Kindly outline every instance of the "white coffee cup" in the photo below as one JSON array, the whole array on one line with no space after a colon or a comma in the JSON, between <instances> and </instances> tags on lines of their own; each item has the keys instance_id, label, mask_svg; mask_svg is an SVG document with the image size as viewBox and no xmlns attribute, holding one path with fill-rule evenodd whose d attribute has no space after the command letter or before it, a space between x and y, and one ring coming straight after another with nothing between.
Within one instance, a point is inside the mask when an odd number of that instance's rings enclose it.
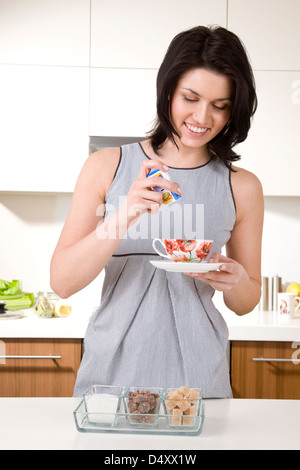
<instances>
[{"instance_id":1,"label":"white coffee cup","mask_svg":"<svg viewBox=\"0 0 300 470\"><path fill-rule=\"evenodd\" d=\"M161 256L176 262L201 262L207 258L210 252L212 246L213 240L203 240L197 239L193 240L173 239L163 239L155 238L152 244L155 251ZM156 245L157 243L161 244L165 251L165 254L159 250Z\"/></svg>"},{"instance_id":2,"label":"white coffee cup","mask_svg":"<svg viewBox=\"0 0 300 470\"><path fill-rule=\"evenodd\" d=\"M300 307L300 297L295 297L295 295L291 293L278 293L278 318L280 322L284 322L289 320L293 318L295 313ZM298 305L295 308L295 300L298 299L299 301Z\"/></svg>"}]
</instances>

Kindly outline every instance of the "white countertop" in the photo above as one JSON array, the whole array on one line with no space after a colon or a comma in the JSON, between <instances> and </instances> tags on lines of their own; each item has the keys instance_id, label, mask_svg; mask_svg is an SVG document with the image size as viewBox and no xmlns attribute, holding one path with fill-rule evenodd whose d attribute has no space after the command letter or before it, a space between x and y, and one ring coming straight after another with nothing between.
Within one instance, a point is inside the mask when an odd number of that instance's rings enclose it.
<instances>
[{"instance_id":1,"label":"white countertop","mask_svg":"<svg viewBox=\"0 0 300 470\"><path fill-rule=\"evenodd\" d=\"M229 330L229 340L254 341L300 341L300 313L297 313L294 318L283 324L278 322L278 317L275 311L260 311L257 309L252 312L243 316L238 316L232 312L227 311L224 317L227 323Z\"/></svg>"},{"instance_id":2,"label":"white countertop","mask_svg":"<svg viewBox=\"0 0 300 470\"><path fill-rule=\"evenodd\" d=\"M84 338L89 319L87 315L81 317L78 313L72 314L68 317L64 318L52 318L48 319L38 317L33 309L24 310L25 317L21 319L7 319L0 320L0 339L9 338ZM288 324L279 324L276 313L271 311L262 311L256 310L246 315L240 317L229 311L224 312L224 317L227 323L229 330L229 340L268 341L300 341L300 312L295 319L290 320Z\"/></svg>"},{"instance_id":3,"label":"white countertop","mask_svg":"<svg viewBox=\"0 0 300 470\"><path fill-rule=\"evenodd\" d=\"M70 316L63 318L42 318L38 316L33 308L29 309L23 310L24 316L23 318L15 319L0 319L0 338L44 338L84 338L89 319L87 316L83 316L71 314Z\"/></svg>"},{"instance_id":4,"label":"white countertop","mask_svg":"<svg viewBox=\"0 0 300 470\"><path fill-rule=\"evenodd\" d=\"M300 400L239 400L235 399L205 400L205 419L202 432L199 436L162 436L127 434L99 433L81 433L77 431L72 413L81 399L75 398L0 398L0 450L27 449L55 449L78 450L105 449L107 456L111 456L114 450L125 450L129 456L131 450L174 450L178 449L191 451L205 449L300 449L299 437ZM147 453L143 454L143 458L147 458Z\"/></svg>"}]
</instances>

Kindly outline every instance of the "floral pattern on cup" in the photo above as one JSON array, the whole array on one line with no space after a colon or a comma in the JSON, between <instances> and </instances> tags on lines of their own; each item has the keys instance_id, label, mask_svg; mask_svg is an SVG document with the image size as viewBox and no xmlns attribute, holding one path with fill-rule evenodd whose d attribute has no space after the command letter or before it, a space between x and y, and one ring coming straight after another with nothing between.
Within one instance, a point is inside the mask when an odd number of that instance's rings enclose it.
<instances>
[{"instance_id":1,"label":"floral pattern on cup","mask_svg":"<svg viewBox=\"0 0 300 470\"><path fill-rule=\"evenodd\" d=\"M281 292L279 293L278 294L278 318L280 322L293 319L295 313L299 310L300 306L300 297L296 296L291 293ZM299 303L297 304L296 302L298 299Z\"/></svg>"},{"instance_id":2,"label":"floral pattern on cup","mask_svg":"<svg viewBox=\"0 0 300 470\"><path fill-rule=\"evenodd\" d=\"M206 259L210 252L212 246L213 240L197 240L169 239L161 239L157 238L153 240L153 247L158 254L164 257L172 260L176 262L200 262ZM161 253L156 247L156 242L160 242L165 249L167 254Z\"/></svg>"}]
</instances>

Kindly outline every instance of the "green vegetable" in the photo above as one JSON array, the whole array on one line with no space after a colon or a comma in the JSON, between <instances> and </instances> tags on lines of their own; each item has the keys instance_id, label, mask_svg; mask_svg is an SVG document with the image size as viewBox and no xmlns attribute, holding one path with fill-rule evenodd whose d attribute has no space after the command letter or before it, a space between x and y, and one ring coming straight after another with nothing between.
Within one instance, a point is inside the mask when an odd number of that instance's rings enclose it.
<instances>
[{"instance_id":1,"label":"green vegetable","mask_svg":"<svg viewBox=\"0 0 300 470\"><path fill-rule=\"evenodd\" d=\"M13 280L12 282L1 280L0 281L0 296L3 295L16 295L22 293L19 280Z\"/></svg>"},{"instance_id":2,"label":"green vegetable","mask_svg":"<svg viewBox=\"0 0 300 470\"><path fill-rule=\"evenodd\" d=\"M34 304L35 300L34 294L32 293L27 293L29 294L25 294L21 297L16 299L5 300L6 303L5 308L10 311L21 310L28 308L29 308Z\"/></svg>"},{"instance_id":3,"label":"green vegetable","mask_svg":"<svg viewBox=\"0 0 300 470\"><path fill-rule=\"evenodd\" d=\"M5 306L6 309L11 311L24 309L29 308L34 304L35 298L33 293L26 293L22 292L20 285L20 281L18 280L8 281L0 279L0 301L5 301L6 305Z\"/></svg>"},{"instance_id":4,"label":"green vegetable","mask_svg":"<svg viewBox=\"0 0 300 470\"><path fill-rule=\"evenodd\" d=\"M25 294L23 293L15 295L0 295L0 301L6 301L8 299L16 299L21 297Z\"/></svg>"}]
</instances>

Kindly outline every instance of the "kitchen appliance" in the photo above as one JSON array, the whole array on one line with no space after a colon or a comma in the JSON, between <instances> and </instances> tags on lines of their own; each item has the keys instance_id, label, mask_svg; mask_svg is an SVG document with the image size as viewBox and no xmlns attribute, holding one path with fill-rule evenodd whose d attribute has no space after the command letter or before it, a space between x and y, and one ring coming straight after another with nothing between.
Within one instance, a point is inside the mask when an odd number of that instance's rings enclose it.
<instances>
[{"instance_id":1,"label":"kitchen appliance","mask_svg":"<svg viewBox=\"0 0 300 470\"><path fill-rule=\"evenodd\" d=\"M268 311L277 310L277 294L282 291L282 278L277 275L271 277L262 277L262 286L261 297L259 305L259 309L262 311Z\"/></svg>"},{"instance_id":2,"label":"kitchen appliance","mask_svg":"<svg viewBox=\"0 0 300 470\"><path fill-rule=\"evenodd\" d=\"M91 153L108 148L119 147L123 145L131 143L138 142L145 140L145 136L141 137L127 136L90 136L89 145L89 153Z\"/></svg>"}]
</instances>

